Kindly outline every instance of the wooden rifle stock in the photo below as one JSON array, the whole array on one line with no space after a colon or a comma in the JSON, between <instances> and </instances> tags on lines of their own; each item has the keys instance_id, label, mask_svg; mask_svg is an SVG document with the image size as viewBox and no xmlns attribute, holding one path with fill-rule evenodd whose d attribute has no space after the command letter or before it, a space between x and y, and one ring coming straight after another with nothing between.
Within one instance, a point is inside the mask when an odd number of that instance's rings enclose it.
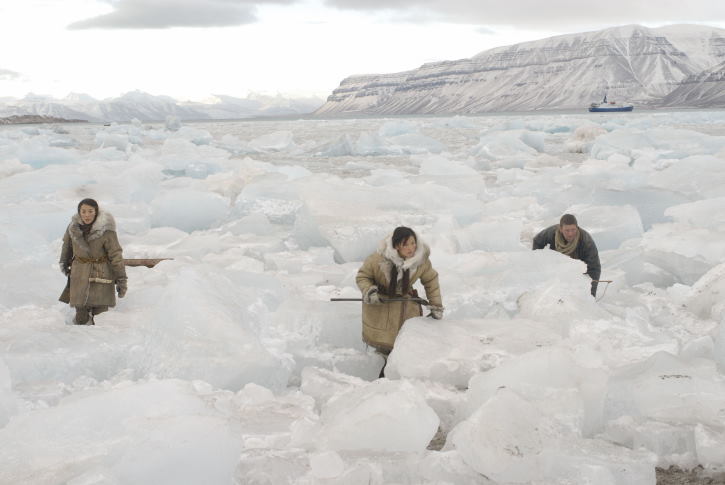
<instances>
[{"instance_id":1,"label":"wooden rifle stock","mask_svg":"<svg viewBox=\"0 0 725 485\"><path fill-rule=\"evenodd\" d=\"M131 267L140 266L144 266L148 268L153 268L157 264L162 261L167 260L173 260L173 258L132 258L130 259L124 259L123 261L125 266L133 266Z\"/></svg>"}]
</instances>

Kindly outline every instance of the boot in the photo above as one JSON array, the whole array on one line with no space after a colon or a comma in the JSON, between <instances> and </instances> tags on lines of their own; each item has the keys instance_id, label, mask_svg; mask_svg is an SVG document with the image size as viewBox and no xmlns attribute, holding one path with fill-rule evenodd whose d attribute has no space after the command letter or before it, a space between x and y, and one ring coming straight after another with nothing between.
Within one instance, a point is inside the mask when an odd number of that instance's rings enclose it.
<instances>
[{"instance_id":1,"label":"boot","mask_svg":"<svg viewBox=\"0 0 725 485\"><path fill-rule=\"evenodd\" d=\"M76 307L76 315L73 323L76 325L86 325L89 320L89 312L87 308L83 307Z\"/></svg>"}]
</instances>

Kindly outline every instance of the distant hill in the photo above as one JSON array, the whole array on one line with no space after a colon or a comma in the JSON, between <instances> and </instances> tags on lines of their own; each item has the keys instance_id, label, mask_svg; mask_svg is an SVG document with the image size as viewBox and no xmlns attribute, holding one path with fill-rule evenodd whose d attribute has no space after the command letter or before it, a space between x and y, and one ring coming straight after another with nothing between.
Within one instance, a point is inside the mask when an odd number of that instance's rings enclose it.
<instances>
[{"instance_id":1,"label":"distant hill","mask_svg":"<svg viewBox=\"0 0 725 485\"><path fill-rule=\"evenodd\" d=\"M583 109L607 93L610 100L633 102L637 106L725 106L725 85L710 71L725 62L725 30L699 25L675 25L653 29L635 25L630 25L591 32L565 35L488 50L468 59L428 63L417 69L399 73L350 76L342 81L315 115L370 114L441 114L570 109ZM689 94L667 97L680 88ZM695 102L705 95L708 101Z\"/></svg>"},{"instance_id":2,"label":"distant hill","mask_svg":"<svg viewBox=\"0 0 725 485\"><path fill-rule=\"evenodd\" d=\"M100 122L123 122L135 119L142 121L164 121L168 115L184 120L235 119L263 116L285 116L309 114L323 104L324 100L317 98L290 99L279 96L250 95L246 98L236 98L229 96L217 95L204 102L181 102L167 96L158 96L138 91L133 91L115 98L97 100L85 94L73 93L62 99L30 94L21 99L3 99L0 103L0 117L21 116L44 116Z\"/></svg>"},{"instance_id":3,"label":"distant hill","mask_svg":"<svg viewBox=\"0 0 725 485\"><path fill-rule=\"evenodd\" d=\"M57 117L33 115L12 115L12 116L0 118L0 125L19 124L51 123L83 122L87 120L72 119L68 119Z\"/></svg>"}]
</instances>

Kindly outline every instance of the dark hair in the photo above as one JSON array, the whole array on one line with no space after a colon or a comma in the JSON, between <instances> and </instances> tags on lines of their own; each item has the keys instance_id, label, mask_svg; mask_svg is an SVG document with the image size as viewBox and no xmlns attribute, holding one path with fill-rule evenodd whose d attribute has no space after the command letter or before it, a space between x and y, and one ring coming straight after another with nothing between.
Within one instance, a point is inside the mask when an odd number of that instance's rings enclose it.
<instances>
[{"instance_id":1,"label":"dark hair","mask_svg":"<svg viewBox=\"0 0 725 485\"><path fill-rule=\"evenodd\" d=\"M561 217L560 222L560 226L569 225L574 225L578 226L577 220L574 215L569 214L565 214Z\"/></svg>"},{"instance_id":2,"label":"dark hair","mask_svg":"<svg viewBox=\"0 0 725 485\"><path fill-rule=\"evenodd\" d=\"M406 242L412 236L417 244L417 236L413 230L404 226L400 226L395 229L392 236L392 244L394 249L399 245ZM391 270L389 281L389 286L387 290L388 296L392 297L396 295L398 270L397 266L393 264ZM401 285L401 296L404 296L407 292L410 285L409 280L410 272L407 268L403 273Z\"/></svg>"},{"instance_id":3,"label":"dark hair","mask_svg":"<svg viewBox=\"0 0 725 485\"><path fill-rule=\"evenodd\" d=\"M395 248L402 243L406 242L412 236L417 243L417 237L414 231L410 228L404 226L400 226L395 229L392 236L392 244L393 248Z\"/></svg>"},{"instance_id":4,"label":"dark hair","mask_svg":"<svg viewBox=\"0 0 725 485\"><path fill-rule=\"evenodd\" d=\"M86 198L79 202L77 210L80 215L81 206L85 205L93 207L95 210L93 221L87 226L89 227L95 222L98 217L99 213L99 208L98 203L94 199Z\"/></svg>"},{"instance_id":5,"label":"dark hair","mask_svg":"<svg viewBox=\"0 0 725 485\"><path fill-rule=\"evenodd\" d=\"M99 210L99 207L98 202L93 199L87 198L82 200L78 203L77 210L79 214L80 212L81 206L84 205L90 206L94 208L97 214Z\"/></svg>"}]
</instances>

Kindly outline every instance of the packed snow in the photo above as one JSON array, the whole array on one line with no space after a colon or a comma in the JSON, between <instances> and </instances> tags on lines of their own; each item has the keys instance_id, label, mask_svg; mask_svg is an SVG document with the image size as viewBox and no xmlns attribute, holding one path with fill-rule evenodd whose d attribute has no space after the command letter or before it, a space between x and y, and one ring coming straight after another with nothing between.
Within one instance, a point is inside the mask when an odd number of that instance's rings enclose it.
<instances>
[{"instance_id":1,"label":"packed snow","mask_svg":"<svg viewBox=\"0 0 725 485\"><path fill-rule=\"evenodd\" d=\"M725 112L694 112L313 120L282 120L186 123L172 117L159 124L6 126L0 129L0 363L0 483L69 484L134 483L341 484L655 484L655 467L700 465L713 472L725 469ZM445 311L443 320L420 317L406 321L380 380L383 358L361 342L361 303L329 301L333 298L359 298L354 275L365 257L398 225L411 225L432 249L431 260L439 275ZM172 258L152 268L128 266L129 292L114 309L97 317L95 326L72 326L73 310L57 301L66 280L57 268L63 234L79 200L91 196L116 217L125 258ZM574 213L599 245L603 281L592 299L583 263L548 250L530 251L532 237L567 212Z\"/></svg>"}]
</instances>

